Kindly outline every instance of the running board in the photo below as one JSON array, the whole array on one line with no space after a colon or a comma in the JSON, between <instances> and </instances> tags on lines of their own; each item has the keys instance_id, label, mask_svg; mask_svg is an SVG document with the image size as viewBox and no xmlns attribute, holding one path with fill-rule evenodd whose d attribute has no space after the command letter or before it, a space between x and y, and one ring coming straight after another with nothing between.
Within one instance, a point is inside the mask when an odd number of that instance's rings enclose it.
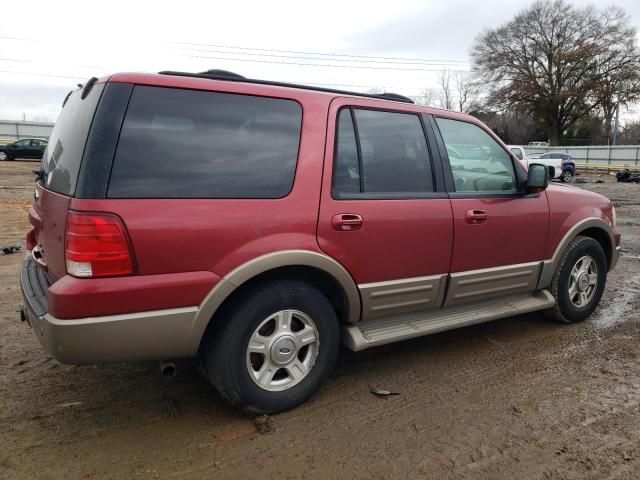
<instances>
[{"instance_id":1,"label":"running board","mask_svg":"<svg viewBox=\"0 0 640 480\"><path fill-rule=\"evenodd\" d=\"M502 318L544 309L552 307L555 303L553 296L546 290L540 290L535 292L492 299L485 301L447 307L442 309L401 315L382 319L363 322L358 325L351 325L343 327L342 334L343 342L350 350L359 351L372 347L453 329Z\"/></svg>"}]
</instances>

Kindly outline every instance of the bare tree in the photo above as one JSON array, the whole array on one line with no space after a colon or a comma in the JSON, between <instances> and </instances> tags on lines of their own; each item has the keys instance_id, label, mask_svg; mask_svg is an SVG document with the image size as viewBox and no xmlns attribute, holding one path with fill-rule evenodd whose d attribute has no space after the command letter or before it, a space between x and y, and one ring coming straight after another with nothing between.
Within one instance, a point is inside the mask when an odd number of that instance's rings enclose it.
<instances>
[{"instance_id":1,"label":"bare tree","mask_svg":"<svg viewBox=\"0 0 640 480\"><path fill-rule=\"evenodd\" d=\"M417 101L419 104L431 107L437 107L439 99L438 96L433 88L426 87L422 92L420 97Z\"/></svg>"},{"instance_id":2,"label":"bare tree","mask_svg":"<svg viewBox=\"0 0 640 480\"><path fill-rule=\"evenodd\" d=\"M622 132L619 138L620 140L620 144L632 145L636 145L640 144L640 122L638 121L627 123L622 129Z\"/></svg>"},{"instance_id":3,"label":"bare tree","mask_svg":"<svg viewBox=\"0 0 640 480\"><path fill-rule=\"evenodd\" d=\"M438 72L438 84L440 88L439 94L440 100L440 107L449 110L453 110L453 98L451 72L447 69Z\"/></svg>"},{"instance_id":4,"label":"bare tree","mask_svg":"<svg viewBox=\"0 0 640 480\"><path fill-rule=\"evenodd\" d=\"M477 38L472 50L475 71L478 81L489 87L488 101L497 109L513 108L529 113L548 134L551 144L557 144L565 131L579 120L598 110L612 94L603 90L607 79L614 79L618 76L638 78L640 74L640 54L636 42L636 29L630 26L629 17L616 6L601 11L592 7L580 8L571 5L562 0L538 0L506 24L496 29L486 31Z\"/></svg>"},{"instance_id":5,"label":"bare tree","mask_svg":"<svg viewBox=\"0 0 640 480\"><path fill-rule=\"evenodd\" d=\"M460 112L467 112L474 100L473 96L476 90L476 86L469 71L456 71L454 75L454 83L456 91L458 108Z\"/></svg>"}]
</instances>

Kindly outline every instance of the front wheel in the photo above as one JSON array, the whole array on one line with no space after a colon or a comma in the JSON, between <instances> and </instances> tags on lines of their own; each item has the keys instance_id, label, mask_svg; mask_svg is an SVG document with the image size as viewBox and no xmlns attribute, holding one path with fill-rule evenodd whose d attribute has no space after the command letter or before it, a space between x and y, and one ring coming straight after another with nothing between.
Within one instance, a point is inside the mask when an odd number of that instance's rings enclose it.
<instances>
[{"instance_id":1,"label":"front wheel","mask_svg":"<svg viewBox=\"0 0 640 480\"><path fill-rule=\"evenodd\" d=\"M553 308L545 310L545 314L552 319L565 323L576 323L584 320L591 315L599 303L605 288L607 268L607 260L602 246L595 240L589 237L578 236L570 245L562 258L552 279L551 292L556 300L556 304Z\"/></svg>"},{"instance_id":2,"label":"front wheel","mask_svg":"<svg viewBox=\"0 0 640 480\"><path fill-rule=\"evenodd\" d=\"M220 328L211 330L205 339L204 352L206 371L211 382L221 394L235 406L248 412L272 414L294 408L311 397L330 373L336 360L339 344L339 326L335 311L327 298L318 290L305 282L294 280L281 280L262 285L243 295L223 311L224 318L216 319L225 323Z\"/></svg>"},{"instance_id":3,"label":"front wheel","mask_svg":"<svg viewBox=\"0 0 640 480\"><path fill-rule=\"evenodd\" d=\"M6 152L0 152L0 161L3 161L8 159L8 154L7 156Z\"/></svg>"},{"instance_id":4,"label":"front wheel","mask_svg":"<svg viewBox=\"0 0 640 480\"><path fill-rule=\"evenodd\" d=\"M560 177L561 182L565 183L569 183L571 182L573 178L573 174L571 170L567 170L563 171Z\"/></svg>"}]
</instances>

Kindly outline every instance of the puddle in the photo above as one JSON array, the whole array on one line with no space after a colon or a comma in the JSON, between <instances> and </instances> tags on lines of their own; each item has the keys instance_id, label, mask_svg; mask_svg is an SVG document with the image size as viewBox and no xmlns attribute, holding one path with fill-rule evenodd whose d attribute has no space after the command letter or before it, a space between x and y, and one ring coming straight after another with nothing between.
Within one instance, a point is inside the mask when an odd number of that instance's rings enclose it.
<instances>
[{"instance_id":1,"label":"puddle","mask_svg":"<svg viewBox=\"0 0 640 480\"><path fill-rule=\"evenodd\" d=\"M617 291L607 307L600 309L593 323L597 328L608 328L630 319L629 312L633 309L632 301L640 296L640 274L626 277L621 288Z\"/></svg>"}]
</instances>

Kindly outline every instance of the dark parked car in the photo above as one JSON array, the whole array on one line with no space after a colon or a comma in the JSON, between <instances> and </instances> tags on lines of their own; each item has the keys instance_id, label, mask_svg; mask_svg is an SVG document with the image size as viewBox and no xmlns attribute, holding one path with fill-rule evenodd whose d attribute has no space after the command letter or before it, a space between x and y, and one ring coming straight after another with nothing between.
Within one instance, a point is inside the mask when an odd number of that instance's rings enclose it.
<instances>
[{"instance_id":1,"label":"dark parked car","mask_svg":"<svg viewBox=\"0 0 640 480\"><path fill-rule=\"evenodd\" d=\"M571 182L576 173L575 163L570 155L566 153L556 152L550 152L542 155L538 158L542 160L547 159L560 159L562 167L562 173L560 176L560 180L563 182Z\"/></svg>"},{"instance_id":2,"label":"dark parked car","mask_svg":"<svg viewBox=\"0 0 640 480\"><path fill-rule=\"evenodd\" d=\"M47 140L39 139L22 139L16 142L0 146L0 160L13 160L16 158L26 158L41 159L48 144Z\"/></svg>"}]
</instances>

